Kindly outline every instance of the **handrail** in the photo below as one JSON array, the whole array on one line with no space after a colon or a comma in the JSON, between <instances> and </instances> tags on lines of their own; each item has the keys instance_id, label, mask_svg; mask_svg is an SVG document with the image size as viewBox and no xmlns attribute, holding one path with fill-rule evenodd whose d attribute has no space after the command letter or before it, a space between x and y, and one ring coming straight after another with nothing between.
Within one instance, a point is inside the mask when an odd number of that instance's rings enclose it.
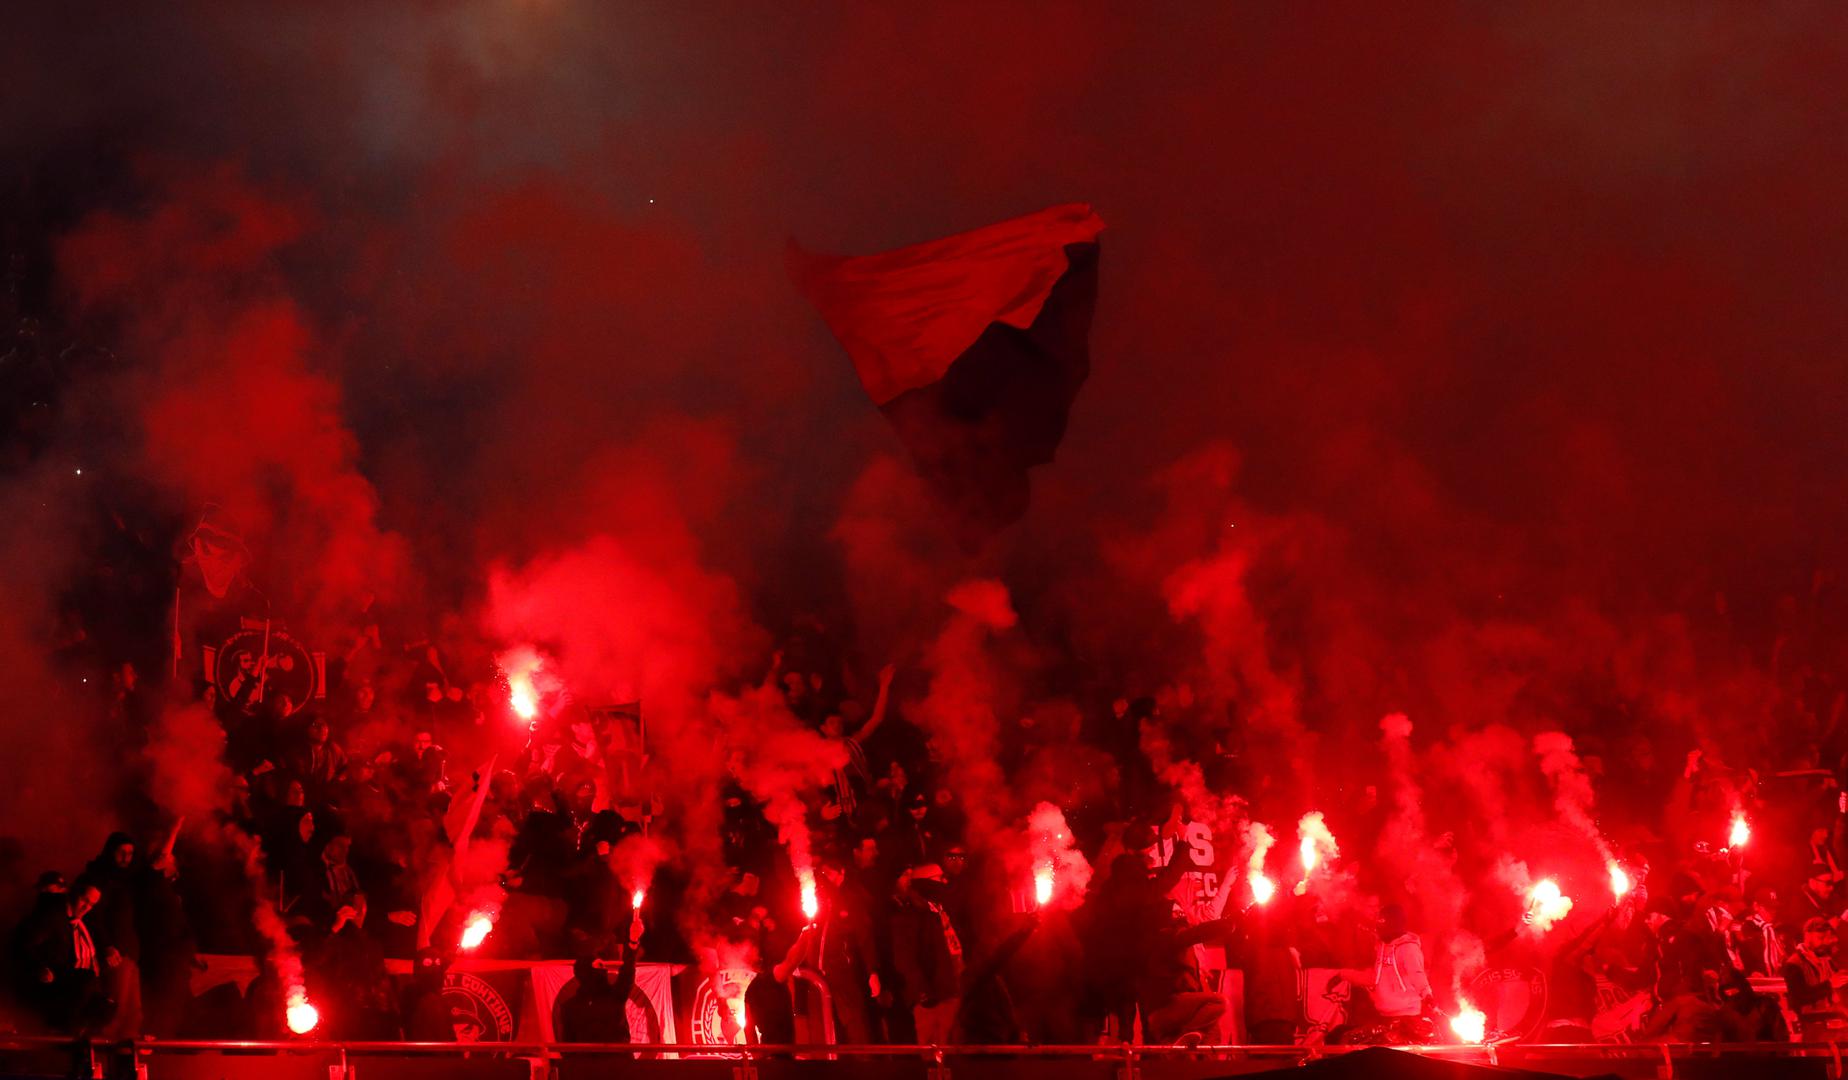
<instances>
[{"instance_id":1,"label":"handrail","mask_svg":"<svg viewBox=\"0 0 1848 1080\"><path fill-rule=\"evenodd\" d=\"M1358 1045L1210 1044L1197 1047L1135 1044L1009 1044L881 1045L791 1044L585 1043L525 1041L463 1043L447 1042L157 1039L91 1040L59 1035L0 1034L0 1050L40 1048L144 1053L220 1051L295 1054L342 1052L358 1054L422 1054L545 1053L600 1054L671 1053L692 1057L755 1057L830 1054L857 1057L921 1057L1003 1056L1045 1058L1124 1059L1152 1057L1201 1058L1232 1055L1290 1057L1344 1054L1372 1048ZM1401 1045L1390 1048L1435 1057L1485 1056L1492 1048L1508 1056L1590 1054L1606 1058L1657 1057L1666 1051L1677 1056L1722 1056L1748 1054L1794 1056L1840 1055L1839 1042L1704 1043L1503 1043L1493 1047L1471 1044Z\"/></svg>"}]
</instances>

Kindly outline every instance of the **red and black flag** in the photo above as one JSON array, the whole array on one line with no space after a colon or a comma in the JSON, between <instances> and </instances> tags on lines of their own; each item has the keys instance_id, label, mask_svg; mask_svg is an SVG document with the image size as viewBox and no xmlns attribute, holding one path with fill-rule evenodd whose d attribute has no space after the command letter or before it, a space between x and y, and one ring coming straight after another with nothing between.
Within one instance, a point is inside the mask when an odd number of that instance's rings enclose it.
<instances>
[{"instance_id":1,"label":"red and black flag","mask_svg":"<svg viewBox=\"0 0 1848 1080\"><path fill-rule=\"evenodd\" d=\"M791 249L791 269L797 283L848 353L866 390L891 422L929 488L950 510L963 541L976 544L1025 513L1029 491L1028 468L1050 462L1065 431L1070 407L1089 372L1089 331L1095 299L1100 219L1086 204L1068 204L968 232L871 256L822 257Z\"/></svg>"}]
</instances>

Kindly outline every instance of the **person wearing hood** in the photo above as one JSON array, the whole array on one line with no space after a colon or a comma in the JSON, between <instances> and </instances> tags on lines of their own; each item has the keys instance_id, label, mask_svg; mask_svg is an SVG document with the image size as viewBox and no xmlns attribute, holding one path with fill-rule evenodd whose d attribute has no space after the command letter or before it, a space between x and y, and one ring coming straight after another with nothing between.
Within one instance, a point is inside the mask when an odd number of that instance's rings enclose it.
<instances>
[{"instance_id":1,"label":"person wearing hood","mask_svg":"<svg viewBox=\"0 0 1848 1080\"><path fill-rule=\"evenodd\" d=\"M892 921L894 963L901 977L903 1001L912 1009L918 1042L923 1045L942 1045L952 1041L962 993L964 956L960 937L944 905L945 880L942 869L936 864L924 864L913 867L900 882L901 904Z\"/></svg>"},{"instance_id":2,"label":"person wearing hood","mask_svg":"<svg viewBox=\"0 0 1848 1080\"><path fill-rule=\"evenodd\" d=\"M190 982L198 952L197 942L179 890L179 868L170 846L167 850L157 850L146 872L140 877L135 905L138 937L142 954L142 977L145 1027L150 1034L170 1038L178 1035L192 1000Z\"/></svg>"},{"instance_id":3,"label":"person wearing hood","mask_svg":"<svg viewBox=\"0 0 1848 1080\"><path fill-rule=\"evenodd\" d=\"M1387 904L1381 909L1374 963L1370 970L1346 969L1341 973L1348 981L1368 990L1373 1005L1379 1016L1389 1020L1419 1017L1433 996L1427 973L1420 938L1407 930L1404 910L1398 904Z\"/></svg>"},{"instance_id":4,"label":"person wearing hood","mask_svg":"<svg viewBox=\"0 0 1848 1080\"><path fill-rule=\"evenodd\" d=\"M102 898L98 886L82 879L67 891L44 892L28 927L20 934L25 961L36 989L34 996L48 1025L56 1030L85 1032L94 1030L111 1018L115 1007L104 989L103 973L110 964L91 931L87 921Z\"/></svg>"},{"instance_id":5,"label":"person wearing hood","mask_svg":"<svg viewBox=\"0 0 1848 1080\"><path fill-rule=\"evenodd\" d=\"M627 945L605 950L606 956L601 958L594 952L584 952L574 963L574 981L561 989L555 1009L555 1030L560 1041L571 1043L623 1043L631 1040L627 1009L630 996L635 984L643 927L639 914L631 918Z\"/></svg>"},{"instance_id":6,"label":"person wearing hood","mask_svg":"<svg viewBox=\"0 0 1848 1080\"><path fill-rule=\"evenodd\" d=\"M113 950L130 959L138 959L140 951L136 930L135 901L141 867L137 859L137 844L129 834L119 831L110 834L98 855L88 862L80 877L98 888L102 896L86 921L102 947Z\"/></svg>"},{"instance_id":7,"label":"person wearing hood","mask_svg":"<svg viewBox=\"0 0 1848 1080\"><path fill-rule=\"evenodd\" d=\"M409 987L405 993L400 1012L404 1021L404 1038L416 1042L449 1042L455 1040L455 1033L450 1021L449 1010L442 991L447 977L450 957L444 951L428 946L417 951Z\"/></svg>"}]
</instances>

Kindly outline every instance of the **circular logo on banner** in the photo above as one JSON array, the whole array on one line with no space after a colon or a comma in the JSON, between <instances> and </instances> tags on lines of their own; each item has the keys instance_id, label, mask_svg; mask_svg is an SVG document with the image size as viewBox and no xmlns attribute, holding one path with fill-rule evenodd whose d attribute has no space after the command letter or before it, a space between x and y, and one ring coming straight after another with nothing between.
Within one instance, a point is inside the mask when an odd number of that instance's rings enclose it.
<instances>
[{"instance_id":1,"label":"circular logo on banner","mask_svg":"<svg viewBox=\"0 0 1848 1080\"><path fill-rule=\"evenodd\" d=\"M451 971L446 980L442 992L443 1004L447 1007L455 1039L459 1043L510 1041L514 1034L514 1016L506 1001L491 984L472 974Z\"/></svg>"},{"instance_id":2,"label":"circular logo on banner","mask_svg":"<svg viewBox=\"0 0 1848 1080\"><path fill-rule=\"evenodd\" d=\"M661 1019L652 1002L640 988L631 989L626 1006L626 1014L631 1034L631 1042L665 1043Z\"/></svg>"},{"instance_id":3,"label":"circular logo on banner","mask_svg":"<svg viewBox=\"0 0 1848 1080\"><path fill-rule=\"evenodd\" d=\"M231 704L246 714L254 714L259 704L258 691L261 686L262 700L274 702L285 696L293 708L298 708L315 696L319 677L313 656L298 640L285 632L273 629L266 635L262 627L237 631L218 646L214 676L220 700Z\"/></svg>"},{"instance_id":4,"label":"circular logo on banner","mask_svg":"<svg viewBox=\"0 0 1848 1080\"><path fill-rule=\"evenodd\" d=\"M694 997L691 1021L693 1042L702 1045L740 1045L746 1043L744 994L755 974L751 969L722 969L700 982Z\"/></svg>"},{"instance_id":5,"label":"circular logo on banner","mask_svg":"<svg viewBox=\"0 0 1848 1080\"><path fill-rule=\"evenodd\" d=\"M1484 970L1472 980L1468 993L1470 1002L1485 1013L1491 1037L1524 1037L1532 1033L1546 1013L1547 985L1545 977L1539 970L1530 968L1495 968Z\"/></svg>"}]
</instances>

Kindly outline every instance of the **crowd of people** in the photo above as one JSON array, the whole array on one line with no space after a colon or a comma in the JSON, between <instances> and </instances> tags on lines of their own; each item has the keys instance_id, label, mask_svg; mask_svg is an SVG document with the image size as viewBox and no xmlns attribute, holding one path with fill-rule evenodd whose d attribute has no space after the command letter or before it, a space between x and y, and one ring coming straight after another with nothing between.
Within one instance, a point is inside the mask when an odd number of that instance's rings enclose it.
<instances>
[{"instance_id":1,"label":"crowd of people","mask_svg":"<svg viewBox=\"0 0 1848 1080\"><path fill-rule=\"evenodd\" d=\"M10 1022L22 1028L112 1036L285 1037L291 984L319 1004L319 1037L446 1040L458 1036L439 1000L444 975L462 952L510 960L574 960L575 978L555 1021L561 1040L628 1041L627 999L641 958L754 970L736 1018L742 1036L771 1044L795 1041L799 978L824 985L837 1040L844 1043L1169 1042L1450 1039L1443 1019L1468 1005L1465 972L1436 984L1415 907L1390 896L1338 904L1312 890L1254 897L1231 866L1188 858L1190 819L1176 792L1155 776L1139 739L1174 696L1114 701L1092 717L1039 714L1005 734L1003 772L1013 777L1061 754L1070 787L1063 809L1093 872L1073 903L1045 907L1024 896L1014 867L978 841L936 746L894 706L895 667L866 682L780 653L765 679L798 718L840 751L831 780L804 792L816 910L803 912L798 870L734 754L719 794L722 872L705 880L661 842L671 803L652 791L641 707L568 708L525 725L518 754L494 753L515 718L499 673L452 679L439 649L422 644L362 673L357 665L323 698L302 702L201 683L185 705L154 701L131 664L110 669L110 719L148 763L129 785L158 786L163 733L185 715L222 733L222 803L204 823L151 812L107 838L87 865L43 870L10 942ZM1543 977L1545 1010L1518 1022L1556 1042L1617 1038L1695 1041L1834 1037L1848 1028L1833 951L1848 899L1848 803L1818 744L1776 776L1720 764L1712 749L1691 751L1674 774L1638 776L1665 819L1655 841L1625 854L1633 889L1542 937L1514 926L1485 956ZM1714 805L1749 808L1762 827L1751 857L1679 837L1672 819ZM208 956L253 957L256 979L193 994L194 974ZM1213 746L1206 774L1215 785L1238 783L1238 747ZM1843 713L1840 692L1822 694L1814 721L1833 730ZM464 945L468 921L491 915L492 932ZM457 891L483 865L492 888ZM388 960L406 961L409 977L387 975Z\"/></svg>"}]
</instances>

